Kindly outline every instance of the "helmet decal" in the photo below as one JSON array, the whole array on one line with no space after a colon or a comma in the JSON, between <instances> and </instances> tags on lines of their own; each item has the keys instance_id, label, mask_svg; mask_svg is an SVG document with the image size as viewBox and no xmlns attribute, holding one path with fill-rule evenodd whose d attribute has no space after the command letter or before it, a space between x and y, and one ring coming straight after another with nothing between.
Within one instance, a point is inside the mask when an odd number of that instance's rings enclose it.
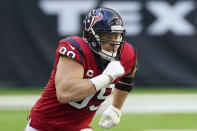
<instances>
[{"instance_id":1,"label":"helmet decal","mask_svg":"<svg viewBox=\"0 0 197 131\"><path fill-rule=\"evenodd\" d=\"M94 24L98 21L100 21L103 17L102 13L99 13L98 16L94 16L92 19L94 20L92 20L88 30L90 30Z\"/></svg>"}]
</instances>

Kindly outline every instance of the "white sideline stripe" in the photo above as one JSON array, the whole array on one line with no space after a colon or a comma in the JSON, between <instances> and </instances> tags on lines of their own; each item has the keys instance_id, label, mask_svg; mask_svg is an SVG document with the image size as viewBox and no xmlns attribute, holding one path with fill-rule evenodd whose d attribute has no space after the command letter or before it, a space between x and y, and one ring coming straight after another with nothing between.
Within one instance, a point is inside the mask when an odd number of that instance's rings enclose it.
<instances>
[{"instance_id":1,"label":"white sideline stripe","mask_svg":"<svg viewBox=\"0 0 197 131\"><path fill-rule=\"evenodd\" d=\"M5 96L0 96L0 110L22 110L29 109L33 106L36 101L40 96L41 95L28 95L12 96L7 95Z\"/></svg>"},{"instance_id":2,"label":"white sideline stripe","mask_svg":"<svg viewBox=\"0 0 197 131\"><path fill-rule=\"evenodd\" d=\"M197 131L197 129L150 129L148 130L143 130L146 131Z\"/></svg>"},{"instance_id":3,"label":"white sideline stripe","mask_svg":"<svg viewBox=\"0 0 197 131\"><path fill-rule=\"evenodd\" d=\"M131 94L133 95L129 95L122 109L123 114L124 113L197 113L197 94ZM27 95L13 96L9 95L11 96L0 96L0 110L24 110L29 109L33 106L36 101L40 96L41 95ZM102 105L98 112L99 113L103 112L103 111L107 106L111 104L112 99L111 95Z\"/></svg>"},{"instance_id":4,"label":"white sideline stripe","mask_svg":"<svg viewBox=\"0 0 197 131\"><path fill-rule=\"evenodd\" d=\"M133 95L129 95L122 109L122 112L125 113L197 113L197 94L131 94ZM98 113L102 113L104 109L105 110L107 106L111 104L112 98L111 96L110 98L105 101L102 105L98 111Z\"/></svg>"}]
</instances>

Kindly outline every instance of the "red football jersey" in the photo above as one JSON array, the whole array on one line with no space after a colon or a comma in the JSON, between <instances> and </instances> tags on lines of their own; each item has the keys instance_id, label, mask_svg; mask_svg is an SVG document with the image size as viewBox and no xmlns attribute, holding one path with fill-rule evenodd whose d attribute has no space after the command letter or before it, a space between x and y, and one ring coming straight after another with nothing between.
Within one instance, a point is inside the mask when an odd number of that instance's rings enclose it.
<instances>
[{"instance_id":1,"label":"red football jersey","mask_svg":"<svg viewBox=\"0 0 197 131\"><path fill-rule=\"evenodd\" d=\"M40 99L36 103L32 109L30 115L31 121L29 125L40 131L79 131L85 128L92 128L89 125L96 111L99 107L101 103L105 100L107 96L111 94L111 87L104 88L94 94L93 94L78 102L70 102L66 104L62 104L58 102L56 94L55 83L55 77L57 65L60 56L63 55L70 57L82 64L84 68L84 78L91 78L100 75L104 69L96 56L90 48L88 44L80 37L75 36L73 37L69 37L64 39L59 42L59 45L56 51L56 58L55 65L48 83L44 90L44 91ZM125 70L125 74L122 77L131 71L136 62L136 58L137 56L135 50L131 45L126 42L122 51L120 59L123 66ZM115 83L119 81L122 78L116 78Z\"/></svg>"}]
</instances>

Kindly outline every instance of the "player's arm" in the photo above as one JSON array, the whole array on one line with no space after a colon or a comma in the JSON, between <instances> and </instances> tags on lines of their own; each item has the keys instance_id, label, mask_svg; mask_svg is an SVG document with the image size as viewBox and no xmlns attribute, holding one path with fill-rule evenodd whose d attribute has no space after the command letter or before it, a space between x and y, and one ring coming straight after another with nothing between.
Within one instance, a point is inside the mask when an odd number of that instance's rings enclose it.
<instances>
[{"instance_id":1,"label":"player's arm","mask_svg":"<svg viewBox=\"0 0 197 131\"><path fill-rule=\"evenodd\" d=\"M121 79L116 85L115 88L120 90L130 92L133 88L134 83L134 79L136 75L138 69L138 65L136 64L130 72L122 78Z\"/></svg>"},{"instance_id":2,"label":"player's arm","mask_svg":"<svg viewBox=\"0 0 197 131\"><path fill-rule=\"evenodd\" d=\"M116 125L119 124L120 119L121 115L121 111L120 111L128 95L128 94L132 89L133 84L133 80L137 71L137 66L134 66L133 70L121 79L114 90L114 94L113 98L112 105L107 108L103 114L101 119L99 123L99 125L103 128L111 128Z\"/></svg>"},{"instance_id":3,"label":"player's arm","mask_svg":"<svg viewBox=\"0 0 197 131\"><path fill-rule=\"evenodd\" d=\"M57 98L60 103L65 103L79 101L101 89L105 87L118 77L124 74L124 69L120 63L119 61L110 62L102 74L97 76L90 79L83 79L84 73L84 69L82 65L73 59L70 58L65 56L60 56L57 66L57 69L55 79ZM113 71L116 70L115 72Z\"/></svg>"},{"instance_id":4,"label":"player's arm","mask_svg":"<svg viewBox=\"0 0 197 131\"><path fill-rule=\"evenodd\" d=\"M122 107L127 97L129 92L132 90L134 83L134 78L135 78L138 67L136 64L133 69L118 82L115 87L114 92L113 100L112 105L118 109L120 110Z\"/></svg>"},{"instance_id":5,"label":"player's arm","mask_svg":"<svg viewBox=\"0 0 197 131\"><path fill-rule=\"evenodd\" d=\"M64 103L82 100L84 98L96 92L96 91L93 84L92 83L89 79L83 79L84 69L82 65L76 61L68 57L64 56L60 56L57 66L57 69L55 77L55 84L56 88L57 98L60 103Z\"/></svg>"}]
</instances>

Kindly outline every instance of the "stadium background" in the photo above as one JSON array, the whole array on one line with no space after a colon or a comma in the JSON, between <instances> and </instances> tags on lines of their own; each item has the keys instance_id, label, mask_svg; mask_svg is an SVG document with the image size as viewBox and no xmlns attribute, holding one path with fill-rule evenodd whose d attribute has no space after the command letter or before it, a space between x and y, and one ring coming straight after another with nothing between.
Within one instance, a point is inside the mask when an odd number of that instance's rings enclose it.
<instances>
[{"instance_id":1,"label":"stadium background","mask_svg":"<svg viewBox=\"0 0 197 131\"><path fill-rule=\"evenodd\" d=\"M0 24L0 59L2 60L0 66L0 83L6 85L24 85L25 87L29 85L44 85L46 84L51 72L55 57L55 50L60 39L69 35L81 35L82 30L82 21L84 17L84 14L94 8L101 7L110 7L118 11L123 18L125 26L127 30L127 35L126 40L137 46L138 56L138 60L140 69L136 81L136 85L143 86L197 86L197 71L196 67L197 63L197 42L197 21L196 23L197 16L197 2L193 0L184 0L180 1L174 0L156 0L158 1L150 0L124 1L82 0L84 1L76 0L69 1L65 0L9 0L0 0L0 13L1 17Z\"/></svg>"},{"instance_id":2,"label":"stadium background","mask_svg":"<svg viewBox=\"0 0 197 131\"><path fill-rule=\"evenodd\" d=\"M197 1L195 0L106 0L16 0L0 0L0 57L1 61L0 68L0 96L8 96L40 95L50 76L55 58L55 51L59 40L67 36L74 35L81 35L82 29L82 23L86 13L92 9L100 7L109 7L114 9L122 16L127 33L126 40L137 46L138 55L139 71L136 78L134 94L143 93L147 94L162 93L184 93L196 95L197 79L197 43ZM140 128L148 127L147 120L151 123L158 122L157 126L152 127L165 129L170 128L178 128L179 123L186 124L186 126L181 125L179 129L184 129L196 131L197 127L194 124L197 120L195 108L192 114L173 114L168 118L162 114L157 116L147 115L131 115L131 122L137 127L129 128L138 131L145 131ZM14 130L14 127L9 127L10 122L14 125L14 120L18 121L22 118L21 123L15 124L17 131L25 126L24 114L28 114L29 110L11 110L14 108L5 109L0 106L0 130ZM142 120L146 125L139 126ZM186 121L180 121L183 117ZM167 123L166 127L161 123ZM150 117L155 119L151 122ZM128 122L126 119L122 124ZM175 126L169 126L173 123ZM120 130L118 127L114 130ZM177 125L173 122L177 121ZM160 123L163 126L159 127ZM0 101L0 104L4 102ZM129 114L128 119L130 120Z\"/></svg>"}]
</instances>

